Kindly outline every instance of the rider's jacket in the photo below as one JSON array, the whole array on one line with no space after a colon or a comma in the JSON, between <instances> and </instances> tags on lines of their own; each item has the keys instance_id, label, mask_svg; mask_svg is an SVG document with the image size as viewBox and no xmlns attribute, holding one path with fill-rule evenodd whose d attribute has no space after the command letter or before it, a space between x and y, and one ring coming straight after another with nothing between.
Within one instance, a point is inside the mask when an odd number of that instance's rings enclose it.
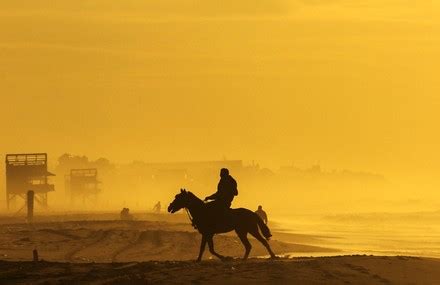
<instances>
[{"instance_id":1,"label":"rider's jacket","mask_svg":"<svg viewBox=\"0 0 440 285\"><path fill-rule=\"evenodd\" d=\"M229 175L227 177L221 178L218 184L217 188L217 192L206 198L213 200L215 200L221 202L226 206L229 208L234 197L238 195L237 183L233 177Z\"/></svg>"}]
</instances>

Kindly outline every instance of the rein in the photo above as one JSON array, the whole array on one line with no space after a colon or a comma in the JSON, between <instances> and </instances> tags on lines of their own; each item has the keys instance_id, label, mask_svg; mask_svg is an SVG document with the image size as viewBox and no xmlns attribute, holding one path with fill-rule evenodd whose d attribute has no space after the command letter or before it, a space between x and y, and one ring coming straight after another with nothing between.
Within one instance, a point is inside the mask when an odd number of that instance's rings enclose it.
<instances>
[{"instance_id":1,"label":"rein","mask_svg":"<svg viewBox=\"0 0 440 285\"><path fill-rule=\"evenodd\" d=\"M197 229L197 227L194 222L194 220L191 214L187 208L185 207L186 212L190 221L192 226L193 226L194 229Z\"/></svg>"}]
</instances>

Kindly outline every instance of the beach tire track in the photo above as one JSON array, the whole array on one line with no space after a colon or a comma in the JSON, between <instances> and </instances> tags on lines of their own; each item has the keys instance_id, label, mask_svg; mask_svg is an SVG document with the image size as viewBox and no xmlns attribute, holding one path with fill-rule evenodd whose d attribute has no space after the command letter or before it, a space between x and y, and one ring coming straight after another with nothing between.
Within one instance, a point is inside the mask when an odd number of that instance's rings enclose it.
<instances>
[{"instance_id":1,"label":"beach tire track","mask_svg":"<svg viewBox=\"0 0 440 285\"><path fill-rule=\"evenodd\" d=\"M138 232L133 241L124 247L116 251L112 256L112 261L115 262L117 257L124 252L136 247L140 244L145 243L152 245L149 252L149 255L159 255L173 248L174 246L173 244L167 245L164 244L164 241L162 235L165 233L161 231L155 231L145 230L147 231Z\"/></svg>"},{"instance_id":2,"label":"beach tire track","mask_svg":"<svg viewBox=\"0 0 440 285\"><path fill-rule=\"evenodd\" d=\"M81 239L81 237L67 232L61 231L63 230L49 229L40 229L39 231L61 236L64 237L75 240Z\"/></svg>"},{"instance_id":3,"label":"beach tire track","mask_svg":"<svg viewBox=\"0 0 440 285\"><path fill-rule=\"evenodd\" d=\"M359 266L351 264L345 264L345 266L356 272L366 275L367 275L375 280L384 284L391 284L391 282L387 279L377 274L374 274L374 275L366 268L362 266Z\"/></svg>"},{"instance_id":4,"label":"beach tire track","mask_svg":"<svg viewBox=\"0 0 440 285\"><path fill-rule=\"evenodd\" d=\"M76 247L65 255L65 259L68 261L73 261L74 256L79 252L86 248L93 246L101 242L109 236L111 232L111 230L105 230L107 231L100 230L97 232L93 232L88 236L96 235L96 238L90 242L84 245L85 244L80 245Z\"/></svg>"},{"instance_id":5,"label":"beach tire track","mask_svg":"<svg viewBox=\"0 0 440 285\"><path fill-rule=\"evenodd\" d=\"M133 247L140 242L141 238L143 232L136 232L135 236L134 237L131 242L130 242L126 245L112 253L111 258L112 262L115 262L117 257L122 253L128 250Z\"/></svg>"}]
</instances>

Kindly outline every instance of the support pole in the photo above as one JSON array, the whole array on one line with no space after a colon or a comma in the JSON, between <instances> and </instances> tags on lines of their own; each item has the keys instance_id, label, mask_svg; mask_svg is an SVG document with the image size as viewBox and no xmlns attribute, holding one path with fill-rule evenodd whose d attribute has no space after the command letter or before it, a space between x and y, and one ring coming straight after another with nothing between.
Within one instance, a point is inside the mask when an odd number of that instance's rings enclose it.
<instances>
[{"instance_id":1,"label":"support pole","mask_svg":"<svg viewBox=\"0 0 440 285\"><path fill-rule=\"evenodd\" d=\"M34 204L34 191L31 190L27 192L27 219L28 223L32 223L33 222Z\"/></svg>"},{"instance_id":2,"label":"support pole","mask_svg":"<svg viewBox=\"0 0 440 285\"><path fill-rule=\"evenodd\" d=\"M38 262L39 260L38 251L39 250L35 249L33 251L33 260L34 262Z\"/></svg>"}]
</instances>

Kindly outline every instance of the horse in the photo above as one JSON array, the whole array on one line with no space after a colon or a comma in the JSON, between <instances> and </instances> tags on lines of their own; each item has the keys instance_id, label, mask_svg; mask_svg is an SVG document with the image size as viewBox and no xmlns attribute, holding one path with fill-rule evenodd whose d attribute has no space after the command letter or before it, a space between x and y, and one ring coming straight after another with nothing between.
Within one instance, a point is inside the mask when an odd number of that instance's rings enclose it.
<instances>
[{"instance_id":1,"label":"horse","mask_svg":"<svg viewBox=\"0 0 440 285\"><path fill-rule=\"evenodd\" d=\"M196 261L200 262L202 258L205 248L207 242L210 252L221 260L226 260L229 258L217 253L214 249L213 236L218 233L226 233L234 230L241 241L245 248L245 253L242 260L247 260L252 247L246 235L249 233L265 246L272 258L276 258L267 240L272 236L268 227L256 213L244 208L231 209L225 210L223 214L213 207L209 205L214 202L206 204L194 194L182 188L180 192L176 195L174 201L170 203L167 212L174 213L184 208L188 211L194 227L198 230L202 237L199 254ZM263 236L260 234L259 229L261 230Z\"/></svg>"}]
</instances>

